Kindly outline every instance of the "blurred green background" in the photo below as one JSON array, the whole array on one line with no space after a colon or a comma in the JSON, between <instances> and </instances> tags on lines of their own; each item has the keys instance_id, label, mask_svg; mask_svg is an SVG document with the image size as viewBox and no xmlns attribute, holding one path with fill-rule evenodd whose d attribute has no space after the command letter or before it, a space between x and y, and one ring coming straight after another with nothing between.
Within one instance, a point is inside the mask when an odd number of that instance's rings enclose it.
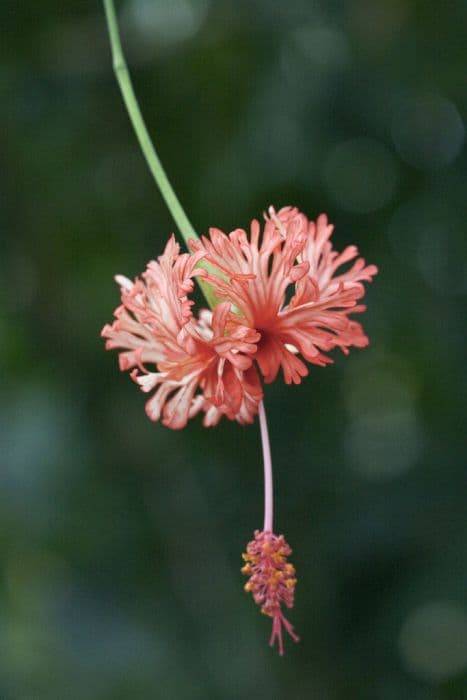
<instances>
[{"instance_id":1,"label":"blurred green background","mask_svg":"<svg viewBox=\"0 0 467 700\"><path fill-rule=\"evenodd\" d=\"M467 528L465 515L467 240L465 123L467 6L464 1L368 0L124 0L118 7L125 49L144 114L179 197L200 234L213 224L229 231L259 216L270 205L296 204L312 218L324 210L335 224L334 245L339 249L353 242L381 271L366 295L369 307L362 320L372 344L325 369L314 367L300 387L270 386L266 396L275 468L277 528L292 544L299 580L292 620L303 641L288 644L282 660L267 647L270 625L243 590L240 555L255 528L262 525L262 468L258 429L225 422L209 431L196 420L178 434L150 421L143 412L145 397L117 367L117 353L105 353L99 333L120 300L113 274L137 275L160 253L173 226L139 151L113 76L102 6L97 2L2 2L0 10L0 159L1 277L0 355L3 367L0 434L0 697L4 700L172 700L275 698L330 700L461 700L467 698Z\"/></svg>"}]
</instances>

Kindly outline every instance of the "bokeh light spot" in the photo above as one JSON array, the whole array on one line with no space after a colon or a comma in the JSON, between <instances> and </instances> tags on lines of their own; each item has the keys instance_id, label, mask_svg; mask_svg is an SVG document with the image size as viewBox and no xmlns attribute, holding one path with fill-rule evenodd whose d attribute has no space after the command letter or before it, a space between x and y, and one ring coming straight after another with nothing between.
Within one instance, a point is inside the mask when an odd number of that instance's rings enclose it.
<instances>
[{"instance_id":1,"label":"bokeh light spot","mask_svg":"<svg viewBox=\"0 0 467 700\"><path fill-rule=\"evenodd\" d=\"M405 204L397 209L388 226L388 237L396 256L406 265L417 267L427 284L432 288L444 294L464 294L467 290L467 273L465 262L467 255L467 241L463 231L463 225L458 213L438 197L434 199L424 196Z\"/></svg>"},{"instance_id":2,"label":"bokeh light spot","mask_svg":"<svg viewBox=\"0 0 467 700\"><path fill-rule=\"evenodd\" d=\"M296 71L298 66L307 65L310 70L324 73L342 68L349 61L349 50L347 38L343 32L337 28L318 24L316 26L304 25L293 30L286 38L282 52L282 67L286 74Z\"/></svg>"},{"instance_id":3,"label":"bokeh light spot","mask_svg":"<svg viewBox=\"0 0 467 700\"><path fill-rule=\"evenodd\" d=\"M382 356L371 361L362 358L348 369L344 383L344 401L351 420L345 435L345 445L351 467L355 473L370 480L377 480L393 478L409 469L420 455L423 445L423 433L416 409L416 390L409 371L396 356Z\"/></svg>"},{"instance_id":4,"label":"bokeh light spot","mask_svg":"<svg viewBox=\"0 0 467 700\"><path fill-rule=\"evenodd\" d=\"M354 362L354 366L348 370L344 385L344 400L347 410L352 417L385 411L389 405L392 409L402 411L413 410L416 398L413 383L407 378L408 370L404 368L398 357L389 354L388 357L376 362Z\"/></svg>"},{"instance_id":5,"label":"bokeh light spot","mask_svg":"<svg viewBox=\"0 0 467 700\"><path fill-rule=\"evenodd\" d=\"M402 158L409 164L421 169L434 169L448 165L458 156L463 146L465 135L465 129L463 121L456 107L453 102L443 97L434 95L412 97L405 101L395 114L391 127L391 132L396 149Z\"/></svg>"},{"instance_id":6,"label":"bokeh light spot","mask_svg":"<svg viewBox=\"0 0 467 700\"><path fill-rule=\"evenodd\" d=\"M433 601L415 609L402 626L399 639L399 650L404 663L411 672L425 681L437 682L445 680L467 669L467 610L450 601Z\"/></svg>"},{"instance_id":7,"label":"bokeh light spot","mask_svg":"<svg viewBox=\"0 0 467 700\"><path fill-rule=\"evenodd\" d=\"M392 478L404 472L412 466L420 454L422 445L421 430L416 414L412 411L395 411L390 408L379 413L360 416L351 423L346 436L346 445L351 466L356 473L371 480L376 480Z\"/></svg>"},{"instance_id":8,"label":"bokeh light spot","mask_svg":"<svg viewBox=\"0 0 467 700\"><path fill-rule=\"evenodd\" d=\"M174 44L185 40L196 34L202 25L207 14L209 7L207 0L199 0L195 2L191 0L132 0L128 8L127 20L142 40L152 44L157 43L163 46Z\"/></svg>"}]
</instances>

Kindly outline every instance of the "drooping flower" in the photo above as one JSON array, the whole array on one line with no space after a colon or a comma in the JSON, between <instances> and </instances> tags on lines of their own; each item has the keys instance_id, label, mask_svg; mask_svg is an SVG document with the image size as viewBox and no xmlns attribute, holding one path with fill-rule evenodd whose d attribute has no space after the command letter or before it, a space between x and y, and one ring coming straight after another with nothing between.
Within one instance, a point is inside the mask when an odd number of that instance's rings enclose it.
<instances>
[{"instance_id":1,"label":"drooping flower","mask_svg":"<svg viewBox=\"0 0 467 700\"><path fill-rule=\"evenodd\" d=\"M244 587L245 591L252 593L255 603L261 606L261 611L266 615L272 618L273 624L269 646L273 646L276 639L278 640L279 654L283 656L283 648L282 627L291 636L294 641L300 641L290 623L285 617L282 610L282 605L289 609L293 607L296 582L294 566L286 560L293 552L282 535L276 535L269 531L261 531L255 530L254 539L248 543L246 552L242 556L246 563L240 571L250 578Z\"/></svg>"},{"instance_id":2,"label":"drooping flower","mask_svg":"<svg viewBox=\"0 0 467 700\"><path fill-rule=\"evenodd\" d=\"M245 231L238 229L227 235L213 228L209 238L191 242L193 255L181 255L172 236L158 261L149 263L146 272L133 283L122 275L116 278L121 288L122 305L115 311L115 321L103 329L107 349L120 349L120 369L131 370L131 376L145 392L154 392L145 406L149 417L175 429L183 427L189 418L202 411L205 425L215 425L223 415L240 422L250 422L258 411L262 439L265 483L265 514L263 530L255 532L255 539L248 544L243 571L249 578L246 588L273 622L271 645L278 639L280 655L283 651L282 627L298 642L298 638L283 613L282 606L292 607L296 582L294 567L286 561L291 551L284 538L273 533L273 500L272 467L267 426L261 385L254 358L266 383L273 382L281 368L287 383L298 383L309 372L300 355L309 362L322 366L332 361L326 353L338 346L345 354L351 346L362 347L369 343L360 325L348 317L366 308L357 302L364 294L362 281L369 281L377 271L376 266L366 266L354 246L347 247L340 255L333 250L329 240L332 230L324 214L312 223L296 209L288 207L276 212L270 208L260 243L260 225L252 221L250 241ZM125 82L119 81L125 102L147 161L169 209L185 235L191 227L153 149L127 74ZM193 316L189 294L193 288L193 277L202 275L209 280L220 302L211 312L201 311L198 317ZM113 2L109 0L105 8L115 66L125 64ZM196 266L203 256L211 267L208 275ZM338 268L352 260L352 266L339 273Z\"/></svg>"},{"instance_id":3,"label":"drooping flower","mask_svg":"<svg viewBox=\"0 0 467 700\"><path fill-rule=\"evenodd\" d=\"M155 392L145 406L149 417L173 428L182 428L188 419L200 412L204 412L204 425L215 425L223 415L243 423L252 422L263 394L256 366L266 383L272 383L281 368L286 383L299 383L309 372L304 360L322 367L333 361L327 353L337 347L347 354L351 346L364 347L369 343L361 325L349 316L364 311L366 307L358 302L364 294L363 282L370 281L377 271L375 265L366 265L355 246L347 246L341 254L333 250L330 239L333 229L323 213L314 223L295 208L285 207L277 213L270 208L262 234L259 221L252 221L249 238L244 230L237 229L227 235L218 229L210 229L210 236L190 241L192 254L181 254L172 236L158 262L150 262L145 273L133 283L122 275L115 278L121 287L122 304L116 311L114 324L104 326L102 334L107 340L106 349L120 348L120 369L132 370L131 375L144 392ZM201 276L211 285L220 302L213 311L202 310L197 318L192 313L189 295L193 288L193 278ZM197 266L202 258L209 264L209 272Z\"/></svg>"},{"instance_id":4,"label":"drooping flower","mask_svg":"<svg viewBox=\"0 0 467 700\"><path fill-rule=\"evenodd\" d=\"M348 316L364 311L366 307L356 302L364 295L363 281L370 281L377 272L376 265L366 265L355 246L349 246L340 254L334 251L329 240L333 230L324 213L314 223L295 208L287 207L276 213L271 207L262 232L258 221L252 220L249 237L243 229L236 229L227 235L218 229L211 228L208 237L190 241L191 250L202 255L210 267L205 278L221 301L229 301L237 311L236 321L257 330L261 336L255 358L266 383L273 382L281 368L286 383L299 383L309 372L299 354L310 363L323 366L333 361L327 353L338 346L346 354L350 346L363 347L369 343L361 325ZM353 260L353 264L342 272L338 268Z\"/></svg>"},{"instance_id":5,"label":"drooping flower","mask_svg":"<svg viewBox=\"0 0 467 700\"><path fill-rule=\"evenodd\" d=\"M323 213L314 223L295 208L287 207L277 212L270 207L262 233L258 220L251 223L250 236L240 228L227 235L218 229L211 229L208 237L190 241L191 254L181 254L172 235L158 262L151 261L142 276L133 282L122 276L115 277L121 288L121 305L115 311L115 321L103 329L107 349L119 349L120 370L131 370L131 376L145 393L153 392L146 405L146 412L151 419L174 429L182 428L190 418L202 412L205 426L216 425L222 416L248 424L259 412L264 464L265 506L264 526L247 546L242 572L250 578L245 587L273 622L271 646L278 640L279 654L283 654L283 628L297 642L297 636L282 610L293 606L296 581L294 567L287 560L292 551L283 537L273 533L273 504L272 465L260 375L267 384L273 382L281 369L286 383L299 383L309 370L303 360L321 366L332 362L329 352L337 347L347 354L350 347L364 347L369 343L361 325L350 316L366 309L359 301L365 293L363 282L370 281L377 272L376 265L366 265L355 246L347 246L342 253L334 251L330 241L333 228ZM211 310L202 309L195 317L189 296L193 289L195 277L203 277L214 291L219 303Z\"/></svg>"},{"instance_id":6,"label":"drooping flower","mask_svg":"<svg viewBox=\"0 0 467 700\"><path fill-rule=\"evenodd\" d=\"M252 328L234 321L229 302L220 303L212 312L204 309L196 319L190 309L193 303L188 296L193 289L193 277L206 275L197 265L204 253L180 254L178 245L172 235L158 261L151 261L142 276L133 282L122 276L115 277L121 288L121 306L116 309L114 323L103 328L102 336L106 338L106 349L120 349L119 364L121 370L132 370L131 375L144 392L154 392L146 404L146 411L151 420L157 421L161 418L164 425L174 429L183 428L189 419L201 411L205 414L204 425L215 425L223 415L243 423L252 422L263 394L261 386L251 361L260 335Z\"/></svg>"}]
</instances>

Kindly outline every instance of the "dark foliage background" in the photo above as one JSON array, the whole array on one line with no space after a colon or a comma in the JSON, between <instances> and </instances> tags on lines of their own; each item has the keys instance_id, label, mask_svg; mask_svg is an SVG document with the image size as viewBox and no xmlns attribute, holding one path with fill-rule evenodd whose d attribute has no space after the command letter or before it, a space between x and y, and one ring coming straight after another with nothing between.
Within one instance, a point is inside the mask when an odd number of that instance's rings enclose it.
<instances>
[{"instance_id":1,"label":"dark foliage background","mask_svg":"<svg viewBox=\"0 0 467 700\"><path fill-rule=\"evenodd\" d=\"M281 659L266 646L270 626L242 590L240 552L262 519L262 469L257 428L225 423L208 432L195 421L178 434L146 420L143 396L117 368L117 355L104 352L99 332L119 301L113 273L137 274L160 252L173 226L136 144L113 77L102 8L98 2L5 2L1 4L0 212L2 299L0 356L5 369L1 397L0 541L2 570L0 590L0 697L5 700L103 700L284 698L330 700L460 700L467 697L467 533L465 513L466 299L465 41L467 6L462 0L330 0L275 2L268 0L127 0L118 6L127 55L144 114L178 194L197 228L246 226L269 205L296 204L312 217L325 210L336 224L335 246L357 243L363 255L382 270L369 291L364 323L372 345L324 369L314 368L300 387L271 386L266 394L275 465L277 526L291 542L299 578L293 621L303 640Z\"/></svg>"}]
</instances>

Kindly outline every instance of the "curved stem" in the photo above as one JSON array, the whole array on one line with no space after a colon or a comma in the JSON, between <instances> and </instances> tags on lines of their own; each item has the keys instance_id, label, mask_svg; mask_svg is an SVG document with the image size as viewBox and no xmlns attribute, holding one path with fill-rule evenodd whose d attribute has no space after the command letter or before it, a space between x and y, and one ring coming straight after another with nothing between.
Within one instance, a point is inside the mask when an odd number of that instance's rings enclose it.
<instances>
[{"instance_id":1,"label":"curved stem","mask_svg":"<svg viewBox=\"0 0 467 700\"><path fill-rule=\"evenodd\" d=\"M273 485L272 464L268 429L265 410L263 401L260 402L259 409L259 419L263 454L264 470L264 523L263 530L273 532Z\"/></svg>"},{"instance_id":2,"label":"curved stem","mask_svg":"<svg viewBox=\"0 0 467 700\"><path fill-rule=\"evenodd\" d=\"M148 132L135 95L122 48L113 0L104 0L104 4L111 46L114 71L131 121L146 161L164 199L186 243L191 238L198 237L186 215L170 183L155 149Z\"/></svg>"},{"instance_id":3,"label":"curved stem","mask_svg":"<svg viewBox=\"0 0 467 700\"><path fill-rule=\"evenodd\" d=\"M140 146L149 168L165 202L185 242L198 237L169 181L149 134L136 98L122 48L116 15L113 0L103 0L110 41L114 71L119 85L124 102ZM212 291L211 287L198 278L198 282L208 303L212 308L217 302Z\"/></svg>"}]
</instances>

